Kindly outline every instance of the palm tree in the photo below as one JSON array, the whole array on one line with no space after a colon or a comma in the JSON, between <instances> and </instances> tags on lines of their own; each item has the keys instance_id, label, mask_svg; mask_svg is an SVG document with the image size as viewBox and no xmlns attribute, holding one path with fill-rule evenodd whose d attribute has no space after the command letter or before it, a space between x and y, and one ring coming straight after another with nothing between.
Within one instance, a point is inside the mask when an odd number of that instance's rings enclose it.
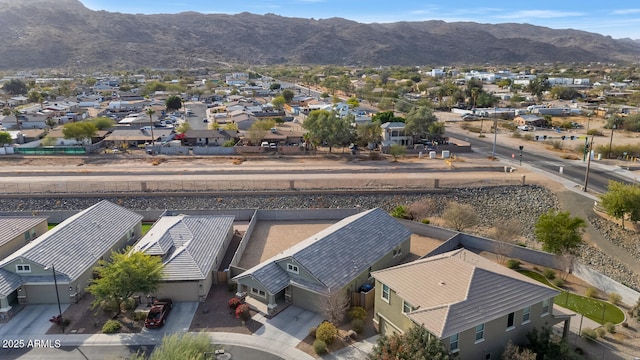
<instances>
[{"instance_id":1,"label":"palm tree","mask_svg":"<svg viewBox=\"0 0 640 360\"><path fill-rule=\"evenodd\" d=\"M16 119L16 122L17 130L21 130L21 126L20 117L22 114L19 110L14 110L13 113Z\"/></svg>"},{"instance_id":2,"label":"palm tree","mask_svg":"<svg viewBox=\"0 0 640 360\"><path fill-rule=\"evenodd\" d=\"M153 132L153 128L154 128L152 116L155 112L156 111L151 108L149 108L144 112L149 116L150 122L150 130L152 141L152 146L154 145L155 141L154 135Z\"/></svg>"}]
</instances>

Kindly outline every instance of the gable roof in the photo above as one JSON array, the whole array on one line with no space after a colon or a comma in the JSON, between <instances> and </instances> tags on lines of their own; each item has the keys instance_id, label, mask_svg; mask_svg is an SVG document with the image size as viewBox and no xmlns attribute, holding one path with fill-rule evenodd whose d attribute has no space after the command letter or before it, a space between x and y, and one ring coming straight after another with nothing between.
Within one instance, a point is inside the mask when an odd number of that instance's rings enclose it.
<instances>
[{"instance_id":1,"label":"gable roof","mask_svg":"<svg viewBox=\"0 0 640 360\"><path fill-rule=\"evenodd\" d=\"M276 293L290 284L293 280L289 278L289 273L281 268L278 263L290 259L294 261L320 283L324 290L341 289L357 276L365 271L373 264L389 253L396 247L411 237L411 231L381 209L375 208L346 218L299 243L279 254L263 262L235 277L236 280L245 277L251 277L262 284L270 293ZM296 285L307 288L311 288L300 281L296 280ZM314 286L314 291L320 290Z\"/></svg>"},{"instance_id":2,"label":"gable roof","mask_svg":"<svg viewBox=\"0 0 640 360\"><path fill-rule=\"evenodd\" d=\"M382 283L388 286L401 298L417 309L407 314L415 323L424 325L427 330L440 338L444 338L542 301L556 295L560 292L545 285L464 249L459 249L450 252L375 272L371 275Z\"/></svg>"},{"instance_id":3,"label":"gable roof","mask_svg":"<svg viewBox=\"0 0 640 360\"><path fill-rule=\"evenodd\" d=\"M387 122L379 126L383 129L400 128L405 128L406 124L401 122Z\"/></svg>"},{"instance_id":4,"label":"gable roof","mask_svg":"<svg viewBox=\"0 0 640 360\"><path fill-rule=\"evenodd\" d=\"M138 243L133 248L151 255L158 255L163 257L164 271L164 281L204 280L212 270L215 260L220 252L225 251L226 240L233 226L234 216L196 216L180 215L178 216L164 216L160 218Z\"/></svg>"},{"instance_id":5,"label":"gable roof","mask_svg":"<svg viewBox=\"0 0 640 360\"><path fill-rule=\"evenodd\" d=\"M35 217L31 216L27 217L19 217L0 217L0 247L18 236L35 227L39 224L47 221L47 217ZM38 236L43 234L37 234Z\"/></svg>"},{"instance_id":6,"label":"gable roof","mask_svg":"<svg viewBox=\"0 0 640 360\"><path fill-rule=\"evenodd\" d=\"M106 200L102 201L72 216L0 262L0 267L3 267L13 260L20 259L27 260L45 267L55 263L56 272L67 277L69 281L74 281L93 265L104 255L108 253L111 248L142 220L143 216Z\"/></svg>"}]
</instances>

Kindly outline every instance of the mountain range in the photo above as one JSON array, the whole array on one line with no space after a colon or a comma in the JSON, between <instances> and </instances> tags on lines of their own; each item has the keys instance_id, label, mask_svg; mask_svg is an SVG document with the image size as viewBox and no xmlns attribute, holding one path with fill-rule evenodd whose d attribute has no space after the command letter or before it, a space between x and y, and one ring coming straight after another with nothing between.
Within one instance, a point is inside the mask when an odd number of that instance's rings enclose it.
<instances>
[{"instance_id":1,"label":"mountain range","mask_svg":"<svg viewBox=\"0 0 640 360\"><path fill-rule=\"evenodd\" d=\"M143 15L90 10L77 0L0 0L0 70L35 69L118 69L211 67L217 62L252 65L293 64L327 64L368 66L391 65L426 65L521 64L588 62L633 62L640 54L640 43L630 39L618 39L578 30L559 30L525 24L482 24L471 22L457 22L431 21L364 24L340 18L333 18L320 20L245 13L230 15L189 12L174 14Z\"/></svg>"}]
</instances>

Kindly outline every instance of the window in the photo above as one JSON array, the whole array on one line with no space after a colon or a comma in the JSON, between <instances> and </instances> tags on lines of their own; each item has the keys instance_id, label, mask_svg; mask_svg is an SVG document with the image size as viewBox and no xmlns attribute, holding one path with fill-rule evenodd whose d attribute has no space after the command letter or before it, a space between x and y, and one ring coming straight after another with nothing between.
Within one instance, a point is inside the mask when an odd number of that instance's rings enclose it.
<instances>
[{"instance_id":1,"label":"window","mask_svg":"<svg viewBox=\"0 0 640 360\"><path fill-rule=\"evenodd\" d=\"M459 351L459 334L455 334L450 337L449 346L450 347L449 351L453 353Z\"/></svg>"},{"instance_id":2,"label":"window","mask_svg":"<svg viewBox=\"0 0 640 360\"><path fill-rule=\"evenodd\" d=\"M507 330L511 329L514 327L514 323L515 313L513 312L508 314L507 323Z\"/></svg>"},{"instance_id":3,"label":"window","mask_svg":"<svg viewBox=\"0 0 640 360\"><path fill-rule=\"evenodd\" d=\"M25 241L29 242L30 240L31 242L31 233L28 231L24 233Z\"/></svg>"},{"instance_id":4,"label":"window","mask_svg":"<svg viewBox=\"0 0 640 360\"><path fill-rule=\"evenodd\" d=\"M393 251L392 254L394 258L399 256L402 255L402 248L401 246L397 246Z\"/></svg>"},{"instance_id":5,"label":"window","mask_svg":"<svg viewBox=\"0 0 640 360\"><path fill-rule=\"evenodd\" d=\"M476 343L483 341L484 341L484 322L483 324L477 325L475 329L476 330L475 339Z\"/></svg>"},{"instance_id":6,"label":"window","mask_svg":"<svg viewBox=\"0 0 640 360\"><path fill-rule=\"evenodd\" d=\"M548 315L549 314L550 304L550 299L544 299L542 303L542 316Z\"/></svg>"},{"instance_id":7,"label":"window","mask_svg":"<svg viewBox=\"0 0 640 360\"><path fill-rule=\"evenodd\" d=\"M251 293L255 295L257 295L261 297L266 297L266 295L265 291L254 288L251 288Z\"/></svg>"},{"instance_id":8,"label":"window","mask_svg":"<svg viewBox=\"0 0 640 360\"><path fill-rule=\"evenodd\" d=\"M528 323L530 320L530 312L531 308L529 307L525 307L523 310L523 321L522 319L523 324L526 323Z\"/></svg>"},{"instance_id":9,"label":"window","mask_svg":"<svg viewBox=\"0 0 640 360\"><path fill-rule=\"evenodd\" d=\"M403 313L409 313L415 310L408 302L404 301L403 302Z\"/></svg>"},{"instance_id":10,"label":"window","mask_svg":"<svg viewBox=\"0 0 640 360\"><path fill-rule=\"evenodd\" d=\"M388 286L383 284L382 287L382 299L383 299L387 302L389 302L389 294L390 290Z\"/></svg>"},{"instance_id":11,"label":"window","mask_svg":"<svg viewBox=\"0 0 640 360\"><path fill-rule=\"evenodd\" d=\"M299 272L298 266L291 264L287 264L287 270L290 272L298 274Z\"/></svg>"},{"instance_id":12,"label":"window","mask_svg":"<svg viewBox=\"0 0 640 360\"><path fill-rule=\"evenodd\" d=\"M19 273L26 273L31 272L30 265L26 264L18 264L20 265L16 265L16 272Z\"/></svg>"}]
</instances>

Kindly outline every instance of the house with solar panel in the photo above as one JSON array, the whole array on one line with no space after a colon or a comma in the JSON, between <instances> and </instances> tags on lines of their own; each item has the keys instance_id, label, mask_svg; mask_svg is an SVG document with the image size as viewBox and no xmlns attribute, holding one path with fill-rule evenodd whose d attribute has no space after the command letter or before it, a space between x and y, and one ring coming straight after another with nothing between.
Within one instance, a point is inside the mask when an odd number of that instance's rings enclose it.
<instances>
[{"instance_id":1,"label":"house with solar panel","mask_svg":"<svg viewBox=\"0 0 640 360\"><path fill-rule=\"evenodd\" d=\"M104 200L68 218L52 229L39 236L4 259L0 261L0 320L12 317L14 307L26 304L52 304L57 302L57 292L61 303L69 303L77 301L83 294L93 278L93 268L98 265L99 260L108 259L112 253L134 243L142 235L141 224L143 217L137 213L105 200Z\"/></svg>"},{"instance_id":2,"label":"house with solar panel","mask_svg":"<svg viewBox=\"0 0 640 360\"><path fill-rule=\"evenodd\" d=\"M235 216L201 215L179 215L175 216L163 216L159 218L145 235L134 247L133 251L141 251L148 255L161 257L164 268L163 278L156 292L148 295L159 298L170 298L174 301L202 301L206 298L213 283L218 270L223 271L229 264L223 264L224 257L234 234L233 222Z\"/></svg>"},{"instance_id":3,"label":"house with solar panel","mask_svg":"<svg viewBox=\"0 0 640 360\"><path fill-rule=\"evenodd\" d=\"M535 328L550 327L564 321L565 335L569 327L569 316L560 313L554 314L554 298L559 291L487 259L463 248L371 273L375 281L374 325L382 335L402 334L414 326L422 326L432 335L441 340L445 348L462 360L471 359L499 359L508 342L526 344L526 334Z\"/></svg>"},{"instance_id":4,"label":"house with solar panel","mask_svg":"<svg viewBox=\"0 0 640 360\"><path fill-rule=\"evenodd\" d=\"M290 304L316 312L322 313L324 299L338 292L357 292L360 287L373 281L370 272L399 264L405 255L409 254L411 231L383 210L375 208L348 217L306 239L281 253L241 273L233 278L237 285L237 297L248 296L266 306L267 314L272 315Z\"/></svg>"}]
</instances>

